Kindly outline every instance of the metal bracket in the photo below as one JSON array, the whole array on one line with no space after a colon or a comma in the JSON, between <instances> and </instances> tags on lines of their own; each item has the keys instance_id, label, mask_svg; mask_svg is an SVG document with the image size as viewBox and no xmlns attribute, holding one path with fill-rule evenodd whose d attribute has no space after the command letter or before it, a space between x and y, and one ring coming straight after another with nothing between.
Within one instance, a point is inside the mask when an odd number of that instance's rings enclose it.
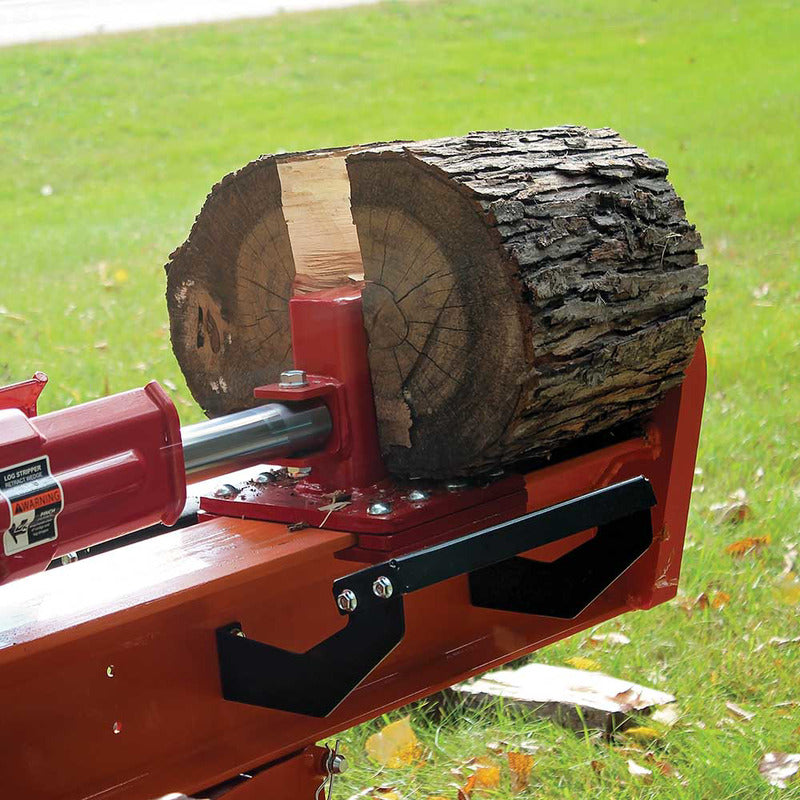
<instances>
[{"instance_id":1,"label":"metal bracket","mask_svg":"<svg viewBox=\"0 0 800 800\"><path fill-rule=\"evenodd\" d=\"M638 559L652 543L651 507L657 502L649 481L641 476L455 539L371 566L334 581L333 594L341 615L348 615L347 626L302 655L243 637L237 622L216 630L223 696L228 700L315 716L326 716L401 642L405 629L403 595L460 575L469 574L473 606L564 618L574 618ZM549 564L518 557L521 553L597 527L596 536Z\"/></svg>"}]
</instances>

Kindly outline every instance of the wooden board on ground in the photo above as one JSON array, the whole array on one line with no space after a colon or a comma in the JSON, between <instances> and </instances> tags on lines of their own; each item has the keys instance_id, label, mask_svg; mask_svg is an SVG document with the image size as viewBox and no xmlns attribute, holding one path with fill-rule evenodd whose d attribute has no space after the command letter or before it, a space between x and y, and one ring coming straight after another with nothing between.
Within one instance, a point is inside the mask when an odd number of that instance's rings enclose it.
<instances>
[{"instance_id":1,"label":"wooden board on ground","mask_svg":"<svg viewBox=\"0 0 800 800\"><path fill-rule=\"evenodd\" d=\"M675 697L667 693L597 672L533 663L519 668L492 672L472 682L456 685L449 691L452 698L477 706L502 699L503 705L540 717L549 718L569 728L580 730L586 727L610 732L624 726L633 713L647 713L656 707L675 702Z\"/></svg>"}]
</instances>

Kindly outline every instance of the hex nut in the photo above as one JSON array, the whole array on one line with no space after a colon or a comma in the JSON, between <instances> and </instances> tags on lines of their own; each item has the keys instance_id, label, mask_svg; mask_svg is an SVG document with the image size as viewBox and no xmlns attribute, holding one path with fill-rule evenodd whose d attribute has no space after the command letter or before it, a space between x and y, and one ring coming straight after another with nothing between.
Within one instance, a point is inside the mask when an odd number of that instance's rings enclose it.
<instances>
[{"instance_id":1,"label":"hex nut","mask_svg":"<svg viewBox=\"0 0 800 800\"><path fill-rule=\"evenodd\" d=\"M387 599L393 594L393 585L390 579L385 576L380 576L373 583L373 592L378 598Z\"/></svg>"},{"instance_id":2,"label":"hex nut","mask_svg":"<svg viewBox=\"0 0 800 800\"><path fill-rule=\"evenodd\" d=\"M336 602L338 607L341 611L349 613L353 611L357 608L358 602L357 597L353 591L349 589L344 589L337 597Z\"/></svg>"},{"instance_id":3,"label":"hex nut","mask_svg":"<svg viewBox=\"0 0 800 800\"><path fill-rule=\"evenodd\" d=\"M280 375L278 387L285 388L300 388L308 385L307 374L305 370L285 370Z\"/></svg>"}]
</instances>

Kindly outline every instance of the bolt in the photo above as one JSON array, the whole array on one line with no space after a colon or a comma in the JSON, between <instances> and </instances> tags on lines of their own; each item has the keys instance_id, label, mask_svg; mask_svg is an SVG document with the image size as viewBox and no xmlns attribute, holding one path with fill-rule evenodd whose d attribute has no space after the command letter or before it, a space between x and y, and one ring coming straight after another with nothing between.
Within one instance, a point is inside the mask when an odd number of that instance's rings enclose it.
<instances>
[{"instance_id":1,"label":"bolt","mask_svg":"<svg viewBox=\"0 0 800 800\"><path fill-rule=\"evenodd\" d=\"M271 473L265 472L261 473L255 477L254 481L256 484L263 485L270 483L273 479Z\"/></svg>"},{"instance_id":2,"label":"bolt","mask_svg":"<svg viewBox=\"0 0 800 800\"><path fill-rule=\"evenodd\" d=\"M380 576L373 583L373 592L378 598L387 599L393 594L393 586L391 580L385 576Z\"/></svg>"},{"instance_id":3,"label":"bolt","mask_svg":"<svg viewBox=\"0 0 800 800\"><path fill-rule=\"evenodd\" d=\"M407 500L414 502L422 502L428 500L430 496L429 492L421 489L412 489L407 496Z\"/></svg>"},{"instance_id":4,"label":"bolt","mask_svg":"<svg viewBox=\"0 0 800 800\"><path fill-rule=\"evenodd\" d=\"M349 613L355 610L358 604L357 598L354 592L349 589L345 589L336 598L337 607L342 611Z\"/></svg>"},{"instance_id":5,"label":"bolt","mask_svg":"<svg viewBox=\"0 0 800 800\"><path fill-rule=\"evenodd\" d=\"M64 555L60 557L61 564L65 566L78 561L78 556L76 552L71 552Z\"/></svg>"},{"instance_id":6,"label":"bolt","mask_svg":"<svg viewBox=\"0 0 800 800\"><path fill-rule=\"evenodd\" d=\"M392 511L392 504L387 501L378 501L373 503L368 507L367 512L369 515L376 516L382 516L390 514Z\"/></svg>"},{"instance_id":7,"label":"bolt","mask_svg":"<svg viewBox=\"0 0 800 800\"><path fill-rule=\"evenodd\" d=\"M347 771L348 765L345 756L338 754L332 754L329 760L328 767L331 774L336 775L342 774Z\"/></svg>"},{"instance_id":8,"label":"bolt","mask_svg":"<svg viewBox=\"0 0 800 800\"><path fill-rule=\"evenodd\" d=\"M224 499L233 497L239 494L239 489L231 484L223 484L217 488L214 494L216 498Z\"/></svg>"},{"instance_id":9,"label":"bolt","mask_svg":"<svg viewBox=\"0 0 800 800\"><path fill-rule=\"evenodd\" d=\"M305 370L287 370L280 373L279 387L284 388L300 388L308 385L307 375Z\"/></svg>"},{"instance_id":10,"label":"bolt","mask_svg":"<svg viewBox=\"0 0 800 800\"><path fill-rule=\"evenodd\" d=\"M468 488L469 484L465 481L451 481L446 484L446 488L448 492L457 492Z\"/></svg>"}]
</instances>

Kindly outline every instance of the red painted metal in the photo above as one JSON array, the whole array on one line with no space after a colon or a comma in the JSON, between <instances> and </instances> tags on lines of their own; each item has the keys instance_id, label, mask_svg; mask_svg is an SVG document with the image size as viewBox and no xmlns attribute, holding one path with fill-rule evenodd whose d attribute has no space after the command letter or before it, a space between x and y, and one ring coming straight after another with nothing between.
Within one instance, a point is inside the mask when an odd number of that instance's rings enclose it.
<instances>
[{"instance_id":1,"label":"red painted metal","mask_svg":"<svg viewBox=\"0 0 800 800\"><path fill-rule=\"evenodd\" d=\"M0 753L13 768L3 777L8 795L54 800L147 800L175 789L191 794L254 770L251 781L227 785L230 800L263 797L311 799L321 776L316 741L624 612L661 603L676 593L705 388L705 357L701 341L684 380L650 416L643 435L529 472L455 492L429 485L430 499L421 504L408 499L409 486L390 482L380 460L358 287L292 299L291 306L296 366L309 372L308 387L261 387L256 396L290 403L322 400L329 408L335 428L323 452L281 463L312 468L307 478L246 487L236 500L203 499L204 522L0 589L0 697L4 698ZM406 596L406 634L402 643L324 720L224 701L221 696L214 641L215 629L237 619L252 638L301 653L330 636L344 624L331 599L331 583L354 569L341 560L374 561L463 534L640 474L651 480L658 502L653 510L654 544L573 621L500 612L472 607L465 575ZM152 383L144 389L30 420L19 410L24 390L0 393L14 408L0 412L0 464L16 463L45 452L63 488L65 508L58 518L59 539L21 553L37 564L0 557L0 575L33 571L54 556L127 532L155 520L172 521L183 505L184 482L177 413L159 386ZM593 535L591 529L526 555L550 561ZM394 503L391 516L374 518L365 511L378 498ZM283 523L299 521L327 527L290 532ZM322 507L347 495L349 506L330 512Z\"/></svg>"},{"instance_id":2,"label":"red painted metal","mask_svg":"<svg viewBox=\"0 0 800 800\"><path fill-rule=\"evenodd\" d=\"M202 790L196 794L206 800L316 800L325 800L329 796L319 788L326 782L328 774L324 765L330 753L326 747L309 746L297 753L263 766L249 770L247 774L209 789Z\"/></svg>"},{"instance_id":3,"label":"red painted metal","mask_svg":"<svg viewBox=\"0 0 800 800\"><path fill-rule=\"evenodd\" d=\"M448 517L463 510L473 509L485 502L507 498L511 513L525 506L525 488L523 479L517 475L510 475L481 486L472 486L456 491L448 491L443 485L415 482L411 485L387 480L371 486L331 492L307 480L297 480L287 476L265 485L253 484L244 487L234 499L201 498L201 508L210 513L288 523L299 523L375 536L362 538L366 546L383 550L392 549L385 541L378 543L374 539L392 540L392 536L434 521L446 526ZM392 512L384 516L369 515L368 507L379 501L391 504ZM415 501L408 496L413 489L424 489L430 497L423 502ZM346 498L344 508L331 510L337 498Z\"/></svg>"},{"instance_id":4,"label":"red painted metal","mask_svg":"<svg viewBox=\"0 0 800 800\"><path fill-rule=\"evenodd\" d=\"M256 389L254 394L259 398L290 402L318 397L328 406L332 417L334 432L324 452L301 462L313 469L313 482L330 490L371 486L385 478L386 471L381 458L377 437L377 427L369 368L366 357L367 345L361 306L361 283L348 287L317 292L290 299L290 309L294 362L296 368L305 370L310 378L309 387L289 388L273 385ZM279 462L293 464L297 461Z\"/></svg>"},{"instance_id":5,"label":"red painted metal","mask_svg":"<svg viewBox=\"0 0 800 800\"><path fill-rule=\"evenodd\" d=\"M38 398L49 380L45 373L37 371L31 379L0 388L0 410L9 409L19 409L28 417L36 416Z\"/></svg>"},{"instance_id":6,"label":"red painted metal","mask_svg":"<svg viewBox=\"0 0 800 800\"><path fill-rule=\"evenodd\" d=\"M0 465L9 468L47 457L50 473L57 483L49 492L64 504L55 519L56 537L16 552L6 534L0 558L0 582L44 569L53 558L139 529L160 521L168 525L176 521L185 503L185 481L178 415L170 399L157 383L151 382L146 387L29 419L22 410L14 408L0 410ZM8 531L12 523L12 507L4 495L0 495L0 532Z\"/></svg>"}]
</instances>

